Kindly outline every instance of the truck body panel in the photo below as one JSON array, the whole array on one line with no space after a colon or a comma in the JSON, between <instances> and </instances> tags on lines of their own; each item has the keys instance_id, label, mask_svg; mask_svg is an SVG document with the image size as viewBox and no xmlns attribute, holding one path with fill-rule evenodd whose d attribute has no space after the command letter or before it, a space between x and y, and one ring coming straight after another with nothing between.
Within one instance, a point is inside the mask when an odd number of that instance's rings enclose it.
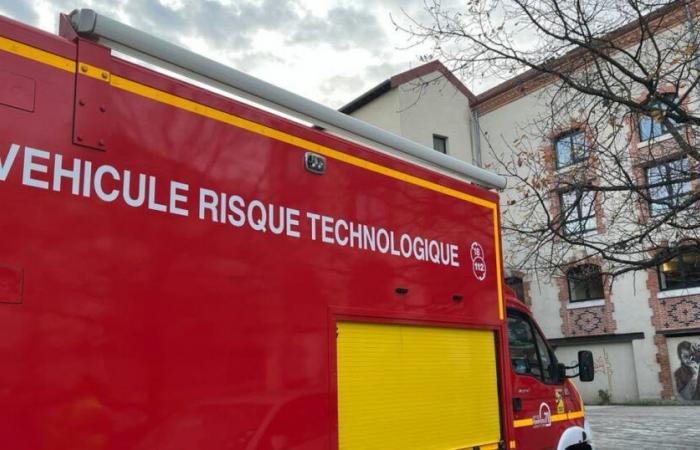
<instances>
[{"instance_id":1,"label":"truck body panel","mask_svg":"<svg viewBox=\"0 0 700 450\"><path fill-rule=\"evenodd\" d=\"M490 336L488 371L497 371L480 406L489 411L488 442L473 442L481 435L466 422L464 446L496 447L511 431L504 315L497 194L222 97L111 56L108 49L82 39L61 39L0 17L0 71L16 81L0 107L0 203L3 207L0 249L0 353L4 368L0 373L0 429L6 449L181 449L204 448L317 449L339 447L337 324L387 324L424 329L467 330L463 336ZM326 174L316 175L304 169L306 151L327 158Z\"/></svg>"},{"instance_id":2,"label":"truck body panel","mask_svg":"<svg viewBox=\"0 0 700 450\"><path fill-rule=\"evenodd\" d=\"M468 448L492 445L500 441L500 421L495 344L495 337L492 331L449 327L432 327L377 323L339 322L337 333L338 408L339 448L422 449Z\"/></svg>"}]
</instances>

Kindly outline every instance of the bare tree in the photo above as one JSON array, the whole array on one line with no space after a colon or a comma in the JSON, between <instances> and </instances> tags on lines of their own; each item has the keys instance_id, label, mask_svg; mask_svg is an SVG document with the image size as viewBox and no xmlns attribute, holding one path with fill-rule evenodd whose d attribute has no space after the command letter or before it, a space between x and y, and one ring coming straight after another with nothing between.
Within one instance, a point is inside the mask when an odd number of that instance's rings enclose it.
<instances>
[{"instance_id":1,"label":"bare tree","mask_svg":"<svg viewBox=\"0 0 700 450\"><path fill-rule=\"evenodd\" d=\"M504 78L512 89L531 89L541 106L527 121L518 124L516 135L490 132L485 138L497 170L510 177L503 218L505 236L514 267L553 273L574 263L590 260L603 262L604 272L613 275L653 267L684 252L700 249L700 155L697 136L700 69L698 42L700 2L693 0L664 1L660 0L471 0L454 7L440 0L426 1L423 19L405 17L395 22L399 28L409 33L416 43L431 43L433 53L425 58L439 58L464 79ZM489 99L488 91L478 97L481 103Z\"/></svg>"}]
</instances>

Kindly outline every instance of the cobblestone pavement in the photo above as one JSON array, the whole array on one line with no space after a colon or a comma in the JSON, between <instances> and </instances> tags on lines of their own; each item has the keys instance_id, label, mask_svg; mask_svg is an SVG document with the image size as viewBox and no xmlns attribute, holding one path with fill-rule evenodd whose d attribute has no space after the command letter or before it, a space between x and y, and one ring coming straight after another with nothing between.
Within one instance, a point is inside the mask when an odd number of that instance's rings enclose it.
<instances>
[{"instance_id":1,"label":"cobblestone pavement","mask_svg":"<svg viewBox=\"0 0 700 450\"><path fill-rule=\"evenodd\" d=\"M596 450L655 450L659 449L680 450L700 450L700 406L587 406L585 411L592 428Z\"/></svg>"}]
</instances>

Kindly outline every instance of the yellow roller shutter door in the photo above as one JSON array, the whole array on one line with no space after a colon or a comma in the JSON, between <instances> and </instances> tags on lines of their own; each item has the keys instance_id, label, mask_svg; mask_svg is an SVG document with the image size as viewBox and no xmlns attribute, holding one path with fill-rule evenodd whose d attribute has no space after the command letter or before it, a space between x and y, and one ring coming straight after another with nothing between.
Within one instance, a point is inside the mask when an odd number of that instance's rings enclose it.
<instances>
[{"instance_id":1,"label":"yellow roller shutter door","mask_svg":"<svg viewBox=\"0 0 700 450\"><path fill-rule=\"evenodd\" d=\"M494 333L490 331L349 322L339 322L337 342L338 396L338 431L340 448L350 450L399 450L461 449L477 447L490 448L500 440L499 407Z\"/></svg>"}]
</instances>

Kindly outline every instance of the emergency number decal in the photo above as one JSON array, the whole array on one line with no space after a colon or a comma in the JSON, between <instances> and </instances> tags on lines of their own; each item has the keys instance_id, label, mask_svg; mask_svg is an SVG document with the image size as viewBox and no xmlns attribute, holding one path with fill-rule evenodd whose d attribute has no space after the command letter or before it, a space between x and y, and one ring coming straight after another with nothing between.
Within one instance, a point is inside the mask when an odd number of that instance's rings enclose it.
<instances>
[{"instance_id":1,"label":"emergency number decal","mask_svg":"<svg viewBox=\"0 0 700 450\"><path fill-rule=\"evenodd\" d=\"M480 281L484 280L486 276L486 264L484 259L485 255L484 251L481 245L477 242L472 242L470 249L470 253L472 264L473 273L476 279Z\"/></svg>"}]
</instances>

